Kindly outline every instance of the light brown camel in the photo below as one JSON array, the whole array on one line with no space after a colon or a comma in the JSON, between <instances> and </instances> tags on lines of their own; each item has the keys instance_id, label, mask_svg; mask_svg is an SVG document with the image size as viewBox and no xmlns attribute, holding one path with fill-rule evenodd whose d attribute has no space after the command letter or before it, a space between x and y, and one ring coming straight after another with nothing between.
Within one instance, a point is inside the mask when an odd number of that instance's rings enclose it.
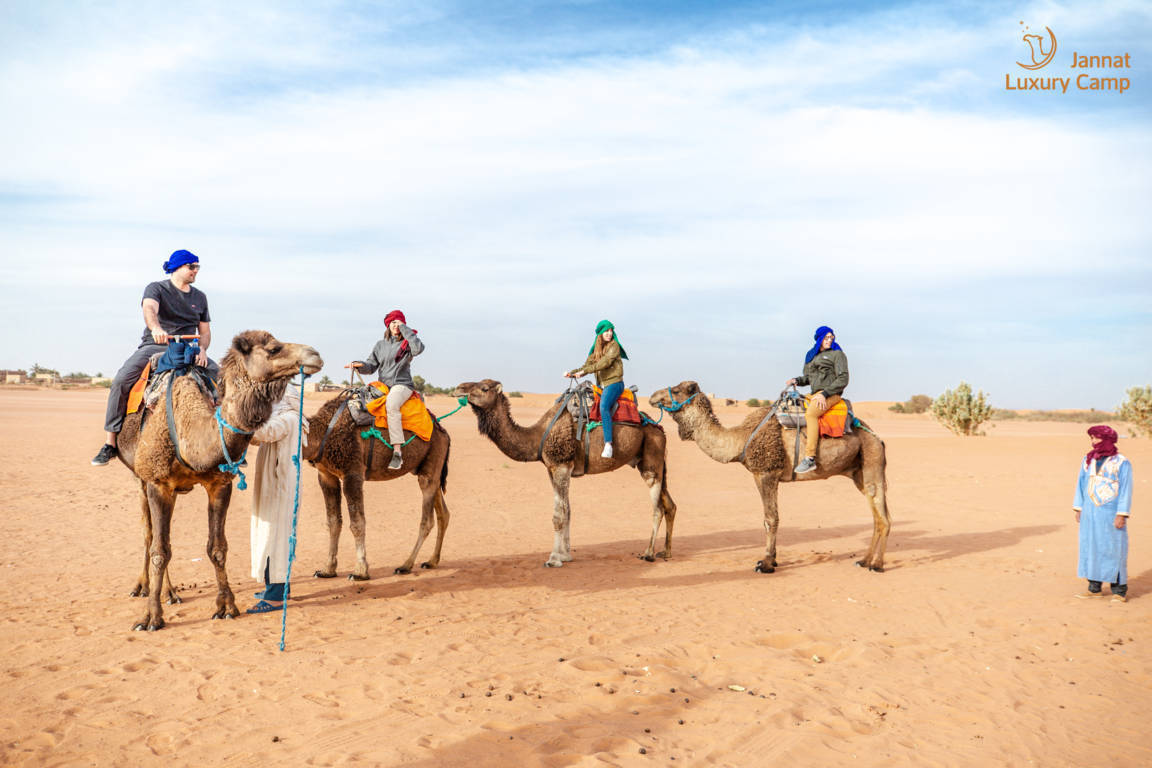
<instances>
[{"instance_id":1,"label":"light brown camel","mask_svg":"<svg viewBox=\"0 0 1152 768\"><path fill-rule=\"evenodd\" d=\"M375 437L362 438L360 434L370 428L357 425L345 406L350 396L345 392L326 402L311 420L311 438L303 456L317 468L319 482L325 501L330 544L328 562L324 569L315 571L315 577L332 578L337 575L337 551L342 525L341 502L341 485L346 500L350 527L355 539L357 565L348 578L354 580L370 579L366 558L363 486L364 481L388 481L410 474L416 476L422 495L422 514L415 546L405 563L393 570L398 574L410 573L420 549L432 526L434 509L437 528L435 551L430 559L421 564L421 568L435 568L439 563L449 516L445 495L451 437L437 421L428 443L416 437L402 449L403 464L397 470L387 469L393 451ZM405 431L407 440L412 432Z\"/></svg>"},{"instance_id":2,"label":"light brown camel","mask_svg":"<svg viewBox=\"0 0 1152 768\"><path fill-rule=\"evenodd\" d=\"M749 444L749 439L770 411L769 406L755 410L737 427L725 428L717 420L710 401L694 381L685 381L672 387L656 391L650 398L650 404L667 410L676 421L680 437L685 440L694 440L705 454L722 463L738 462L751 472L762 500L767 543L764 559L757 562L755 571L771 574L777 565L776 541L779 518L777 503L779 482L820 480L839 475L850 477L867 501L873 517L874 529L868 553L857 565L881 572L891 522L886 503L886 461L884 443L870 430L856 430L840 438L821 437L818 445L817 470L796 477L792 470L796 462L794 445L796 430L782 428L774 415L766 421Z\"/></svg>"},{"instance_id":3,"label":"light brown camel","mask_svg":"<svg viewBox=\"0 0 1152 768\"><path fill-rule=\"evenodd\" d=\"M153 414L143 410L126 418L118 439L118 457L138 477L145 538L145 569L132 593L148 597L148 611L134 626L134 630L158 630L164 626L160 597L165 593L171 602L179 602L166 571L171 557L170 534L171 517L177 495L190 492L199 483L208 493L209 536L206 551L215 571L218 589L214 618L233 618L239 614L227 579L225 525L234 476L217 468L226 461L215 406L202 392L191 376L176 377L172 387L172 410L181 461L170 437L166 399L160 399ZM237 335L220 363L219 406L222 417L230 425L249 434L269 420L273 405L282 397L290 379L302 369L313 374L324 365L318 353L309 346L281 342L266 331L250 330ZM223 441L232 460L237 462L249 445L250 435L223 429Z\"/></svg>"},{"instance_id":4,"label":"light brown camel","mask_svg":"<svg viewBox=\"0 0 1152 768\"><path fill-rule=\"evenodd\" d=\"M569 484L582 446L576 434L575 419L564 409L545 438L547 427L564 403L556 403L532 427L522 427L512 421L508 399L499 381L485 380L461 383L453 394L466 397L478 419L479 431L492 440L503 453L513 460L524 462L542 461L548 471L554 493L554 546L545 566L560 567L571 560ZM603 441L602 430L596 430L590 435L585 474L598 474L615 470L627 465L638 468L649 490L653 512L652 533L648 548L640 558L651 562L657 557L670 558L672 535L676 506L667 490L666 437L661 427L651 425L614 424L613 458L602 458ZM653 552L662 519L665 525L665 544L662 553Z\"/></svg>"}]
</instances>

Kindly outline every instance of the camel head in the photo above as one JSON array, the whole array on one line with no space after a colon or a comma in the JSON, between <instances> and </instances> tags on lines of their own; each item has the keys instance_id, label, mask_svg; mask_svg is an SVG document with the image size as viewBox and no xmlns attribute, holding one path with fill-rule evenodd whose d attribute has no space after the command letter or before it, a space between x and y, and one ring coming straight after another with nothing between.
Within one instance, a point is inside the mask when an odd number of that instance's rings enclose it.
<instances>
[{"instance_id":1,"label":"camel head","mask_svg":"<svg viewBox=\"0 0 1152 768\"><path fill-rule=\"evenodd\" d=\"M683 381L679 384L658 390L651 395L649 399L650 405L667 410L676 422L680 438L686 440L693 440L694 421L690 416L699 412L699 406L704 404L707 399L700 389L698 384L693 381Z\"/></svg>"},{"instance_id":2,"label":"camel head","mask_svg":"<svg viewBox=\"0 0 1152 768\"><path fill-rule=\"evenodd\" d=\"M315 349L306 345L281 342L265 330L247 330L235 336L230 348L220 363L220 392L222 400L229 390L247 391L258 385L279 385L279 391L273 399L281 397L288 381L299 373L301 366L307 374L318 372L323 367L323 361Z\"/></svg>"},{"instance_id":3,"label":"camel head","mask_svg":"<svg viewBox=\"0 0 1152 768\"><path fill-rule=\"evenodd\" d=\"M466 397L470 405L475 409L487 411L495 406L502 394L502 383L491 379L484 379L477 382L464 382L458 385L452 395L456 397Z\"/></svg>"}]
</instances>

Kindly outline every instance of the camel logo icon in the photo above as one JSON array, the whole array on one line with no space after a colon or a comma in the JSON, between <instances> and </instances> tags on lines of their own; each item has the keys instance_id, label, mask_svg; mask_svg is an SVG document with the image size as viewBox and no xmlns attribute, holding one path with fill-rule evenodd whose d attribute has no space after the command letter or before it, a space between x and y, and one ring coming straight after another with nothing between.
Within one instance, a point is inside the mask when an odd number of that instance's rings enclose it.
<instances>
[{"instance_id":1,"label":"camel logo icon","mask_svg":"<svg viewBox=\"0 0 1152 768\"><path fill-rule=\"evenodd\" d=\"M1028 70L1037 70L1046 66L1053 58L1057 49L1057 41L1051 29L1047 27L1044 28L1047 33L1047 39L1042 35L1028 32L1029 26L1024 26L1024 33L1021 39L1029 46L1031 64L1016 62L1021 67ZM1022 20L1019 24L1024 25Z\"/></svg>"}]
</instances>

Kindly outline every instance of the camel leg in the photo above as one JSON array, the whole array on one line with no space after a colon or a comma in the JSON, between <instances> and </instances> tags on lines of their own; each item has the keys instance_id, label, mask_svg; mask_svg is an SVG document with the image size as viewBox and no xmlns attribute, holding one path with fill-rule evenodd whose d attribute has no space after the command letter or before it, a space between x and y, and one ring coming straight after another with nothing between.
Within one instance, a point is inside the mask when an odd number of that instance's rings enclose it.
<instances>
[{"instance_id":1,"label":"camel leg","mask_svg":"<svg viewBox=\"0 0 1152 768\"><path fill-rule=\"evenodd\" d=\"M570 514L569 489L572 467L567 465L559 465L549 470L554 493L554 512L553 516L554 534L554 543L553 550L545 564L546 567L561 567L563 563L572 561L570 545Z\"/></svg>"},{"instance_id":2,"label":"camel leg","mask_svg":"<svg viewBox=\"0 0 1152 768\"><path fill-rule=\"evenodd\" d=\"M667 490L666 473L660 480L661 492L660 496L664 517L666 539L665 544L665 550L655 556L670 560L672 549L672 537L673 527L677 509L676 505Z\"/></svg>"},{"instance_id":3,"label":"camel leg","mask_svg":"<svg viewBox=\"0 0 1152 768\"><path fill-rule=\"evenodd\" d=\"M325 503L330 544L328 561L325 569L315 571L314 576L320 578L332 578L336 576L338 544L342 526L341 503L341 491L339 478L328 474L321 470L317 473Z\"/></svg>"},{"instance_id":4,"label":"camel leg","mask_svg":"<svg viewBox=\"0 0 1152 768\"><path fill-rule=\"evenodd\" d=\"M764 514L764 525L766 533L766 549L764 559L757 562L754 571L762 573L773 573L777 565L776 546L779 517L777 498L778 498L778 480L775 476L765 473L755 473L754 478L762 499Z\"/></svg>"},{"instance_id":5,"label":"camel leg","mask_svg":"<svg viewBox=\"0 0 1152 768\"><path fill-rule=\"evenodd\" d=\"M659 477L653 471L641 471L644 481L648 487L652 506L652 529L650 541L647 549L644 554L640 555L640 559L650 562L655 560L655 544L664 515L662 507L662 483ZM666 540L665 551L659 555L666 559L670 557L670 541Z\"/></svg>"},{"instance_id":6,"label":"camel leg","mask_svg":"<svg viewBox=\"0 0 1152 768\"><path fill-rule=\"evenodd\" d=\"M212 619L234 618L240 615L227 577L226 562L228 547L225 531L226 517L232 491L232 482L226 482L214 487L209 487L209 537L207 545L207 554L214 567L218 590L216 601L216 609Z\"/></svg>"},{"instance_id":7,"label":"camel leg","mask_svg":"<svg viewBox=\"0 0 1152 768\"><path fill-rule=\"evenodd\" d=\"M886 503L885 478L870 468L866 468L853 473L853 480L866 499L873 517L874 529L868 553L865 558L855 562L859 566L877 572L884 572L883 562L891 523Z\"/></svg>"},{"instance_id":8,"label":"camel leg","mask_svg":"<svg viewBox=\"0 0 1152 768\"><path fill-rule=\"evenodd\" d=\"M343 481L344 494L348 509L349 525L354 537L356 554L356 564L353 572L348 576L350 580L362 581L370 578L368 566L366 560L366 546L365 541L366 523L364 511L363 491L364 478L357 475L346 475Z\"/></svg>"},{"instance_id":9,"label":"camel leg","mask_svg":"<svg viewBox=\"0 0 1152 768\"><path fill-rule=\"evenodd\" d=\"M165 572L171 557L170 538L170 523L176 495L173 489L148 484L146 493L149 506L152 536L149 549L149 588L147 600L147 613L134 625L133 629L153 631L163 628L164 624L161 602L162 584Z\"/></svg>"},{"instance_id":10,"label":"camel leg","mask_svg":"<svg viewBox=\"0 0 1152 768\"><path fill-rule=\"evenodd\" d=\"M147 495L146 485L143 481L139 481L139 501L141 506L142 526L144 537L144 554L142 570L134 587L130 593L131 597L149 597L149 576L150 550L152 542L152 536L151 513Z\"/></svg>"},{"instance_id":11,"label":"camel leg","mask_svg":"<svg viewBox=\"0 0 1152 768\"><path fill-rule=\"evenodd\" d=\"M421 564L421 568L433 568L437 567L441 558L442 545L450 518L450 514L446 502L443 491L437 488L434 498L437 526L437 535L434 554L429 560Z\"/></svg>"},{"instance_id":12,"label":"camel leg","mask_svg":"<svg viewBox=\"0 0 1152 768\"><path fill-rule=\"evenodd\" d=\"M436 496L439 491L438 480L425 475L419 475L417 479L422 493L421 519L418 529L418 536L414 547L405 563L395 569L394 574L410 574L416 558L422 545L433 525L433 514ZM428 567L426 562L423 567Z\"/></svg>"}]
</instances>

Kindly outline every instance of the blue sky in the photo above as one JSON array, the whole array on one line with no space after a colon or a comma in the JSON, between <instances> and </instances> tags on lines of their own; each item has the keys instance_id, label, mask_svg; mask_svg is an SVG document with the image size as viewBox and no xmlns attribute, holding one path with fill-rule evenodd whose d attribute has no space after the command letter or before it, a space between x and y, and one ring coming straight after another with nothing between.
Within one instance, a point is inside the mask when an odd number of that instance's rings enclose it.
<instances>
[{"instance_id":1,"label":"blue sky","mask_svg":"<svg viewBox=\"0 0 1152 768\"><path fill-rule=\"evenodd\" d=\"M1130 386L1152 383L1152 220L1152 3L1001 3L490 3L77 3L15 2L0 32L0 271L0 367L48 366L110 373L129 355L141 328L138 299L168 253L182 247L200 254L220 355L227 336L253 326L318 347L336 379L345 361L367 355L389 309L402 306L429 346L414 370L439 385L490 376L517 390L556 391L561 371L579 364L598 319L613 319L632 358L626 376L644 392L688 378L733 397L773 395L798 368L816 325L834 326L850 360L856 399L901 399L970 381L1003 407L1113 407ZM1003 77L1027 74L1021 23L1054 31L1060 47L1046 73L1066 76L1072 53L1130 54L1132 70L1091 73L1129 77L1128 92L1006 92Z\"/></svg>"}]
</instances>

